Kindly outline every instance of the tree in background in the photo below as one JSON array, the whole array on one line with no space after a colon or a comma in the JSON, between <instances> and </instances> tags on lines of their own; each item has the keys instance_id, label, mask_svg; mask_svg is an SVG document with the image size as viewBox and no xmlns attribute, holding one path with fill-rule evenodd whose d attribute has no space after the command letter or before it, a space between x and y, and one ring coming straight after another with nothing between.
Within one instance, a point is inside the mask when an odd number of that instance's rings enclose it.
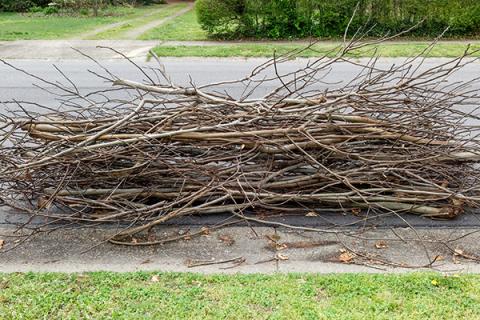
<instances>
[{"instance_id":1,"label":"tree in background","mask_svg":"<svg viewBox=\"0 0 480 320\"><path fill-rule=\"evenodd\" d=\"M475 0L320 0L196 0L196 7L198 20L204 30L208 32L210 36L218 38L264 38L283 39L313 37L322 38L333 38L342 37L349 22L353 33L361 27L372 27L371 36L381 36L387 33L397 33L407 29L419 23L418 27L413 30L410 35L422 37L438 36L449 26L449 32L445 35L450 37L480 36L480 0Z\"/></svg>"}]
</instances>

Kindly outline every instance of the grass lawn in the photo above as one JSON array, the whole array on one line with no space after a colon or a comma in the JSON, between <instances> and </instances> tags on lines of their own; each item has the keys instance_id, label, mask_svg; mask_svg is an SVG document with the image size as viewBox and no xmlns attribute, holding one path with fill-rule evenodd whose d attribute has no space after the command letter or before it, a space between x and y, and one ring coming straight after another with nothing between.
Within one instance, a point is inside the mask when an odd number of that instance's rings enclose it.
<instances>
[{"instance_id":1,"label":"grass lawn","mask_svg":"<svg viewBox=\"0 0 480 320\"><path fill-rule=\"evenodd\" d=\"M83 16L65 16L53 15L47 16L40 14L0 13L0 40L19 40L42 39L64 39L79 36L84 32L90 31L104 25L124 20L134 19L142 16L148 12L162 7L161 5L153 6L133 8L127 7L117 7L111 8L102 16L97 17Z\"/></svg>"},{"instance_id":2,"label":"grass lawn","mask_svg":"<svg viewBox=\"0 0 480 320\"><path fill-rule=\"evenodd\" d=\"M157 28L152 29L140 37L140 39L145 40L172 40L187 41L208 40L206 32L202 30L196 19L195 9L190 11Z\"/></svg>"},{"instance_id":3,"label":"grass lawn","mask_svg":"<svg viewBox=\"0 0 480 320\"><path fill-rule=\"evenodd\" d=\"M145 17L139 17L135 19L130 20L127 24L109 30L96 35L93 39L123 39L125 33L133 29L149 23L156 20L160 20L165 18L187 7L187 3L179 3L171 5L155 6L156 10L163 8L156 13Z\"/></svg>"},{"instance_id":4,"label":"grass lawn","mask_svg":"<svg viewBox=\"0 0 480 320\"><path fill-rule=\"evenodd\" d=\"M0 319L78 319L82 318L149 319L360 319L480 319L480 275L444 276L432 273L397 275L340 274L336 275L303 275L299 274L283 275L215 275L207 276L194 274L158 273L138 273L43 274L39 273L16 274L0 274Z\"/></svg>"},{"instance_id":5,"label":"grass lawn","mask_svg":"<svg viewBox=\"0 0 480 320\"><path fill-rule=\"evenodd\" d=\"M272 57L275 50L279 54L283 54L290 51L303 48L304 46L296 44L271 44L260 43L256 44L238 44L207 46L157 46L153 51L160 56L185 57ZM384 57L403 57L412 56L418 54L428 46L425 44L411 42L413 43L385 43L378 47L377 54ZM456 57L462 54L466 48L466 45L455 43L440 43L431 51L424 56L433 57ZM314 50L308 50L296 55L299 57L314 57L319 56L336 47L336 44L326 43L314 45ZM350 55L353 57L368 57L372 55L374 51L370 50L361 50ZM480 49L480 45L476 44L471 47L472 51ZM479 57L480 53L476 52L474 56Z\"/></svg>"}]
</instances>

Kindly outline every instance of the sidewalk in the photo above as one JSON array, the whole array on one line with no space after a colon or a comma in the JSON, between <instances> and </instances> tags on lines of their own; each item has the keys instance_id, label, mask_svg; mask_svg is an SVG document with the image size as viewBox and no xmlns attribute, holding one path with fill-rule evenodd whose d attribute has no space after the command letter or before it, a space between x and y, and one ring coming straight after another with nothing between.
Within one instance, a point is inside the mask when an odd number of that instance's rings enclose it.
<instances>
[{"instance_id":1,"label":"sidewalk","mask_svg":"<svg viewBox=\"0 0 480 320\"><path fill-rule=\"evenodd\" d=\"M403 272L423 270L436 270L444 272L460 273L465 272L480 273L480 264L465 258L478 252L480 237L479 230L447 245L441 245L442 241L471 233L472 229L418 229L414 231L405 228L371 230L358 234L357 238L338 235L307 232L295 232L289 229L264 227L230 227L210 232L204 229L204 235L194 237L189 235L201 229L197 227L182 227L164 226L159 228L156 235L157 239L168 237L181 236L184 240L148 247L122 246L105 243L104 240L117 232L114 228L85 230L79 229L61 230L35 237L13 250L1 254L0 272L21 272L34 271L39 272L134 271L145 270L212 273L240 273L311 272L319 273L384 272ZM16 244L15 239L7 236L12 234L13 228L0 227L1 239L5 239L4 250ZM194 261L213 264L195 267L187 266ZM234 259L245 262L239 265L232 263L214 263ZM432 268L420 268L435 259ZM360 238L385 239L391 240L364 240ZM398 266L388 265L386 260ZM419 239L422 241L411 241L407 239Z\"/></svg>"},{"instance_id":2,"label":"sidewalk","mask_svg":"<svg viewBox=\"0 0 480 320\"><path fill-rule=\"evenodd\" d=\"M156 46L175 47L192 47L201 46L205 47L239 45L252 45L256 44L303 45L307 46L310 42L301 40L302 41L186 41L138 40L19 40L15 41L0 41L0 59L83 59L83 57L71 48L75 48L87 54L95 54L95 57L101 59L115 59L121 57L117 54L108 50L99 50L97 46L111 47L125 54L131 58L146 58L149 50ZM453 41L438 42L441 44L455 44L464 45L469 43L474 44L480 44L480 40L460 41ZM386 44L424 44L428 42L411 41L413 42L394 41L383 43ZM322 44L338 44L341 42L335 41L321 41Z\"/></svg>"},{"instance_id":3,"label":"sidewalk","mask_svg":"<svg viewBox=\"0 0 480 320\"><path fill-rule=\"evenodd\" d=\"M149 50L159 44L159 41L120 40L20 40L16 41L0 41L0 59L54 59L58 60L65 59L84 59L86 58L71 48L75 48L88 55L92 55L98 59L117 59L122 57L118 54L108 49L99 49L98 46L112 48L124 54L130 58L146 58Z\"/></svg>"}]
</instances>

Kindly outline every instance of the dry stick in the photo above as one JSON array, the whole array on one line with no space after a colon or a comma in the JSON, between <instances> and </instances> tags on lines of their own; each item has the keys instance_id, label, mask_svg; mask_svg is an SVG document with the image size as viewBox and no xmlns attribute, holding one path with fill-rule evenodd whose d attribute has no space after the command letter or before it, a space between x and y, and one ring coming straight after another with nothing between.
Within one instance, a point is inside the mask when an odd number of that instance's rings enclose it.
<instances>
[{"instance_id":1,"label":"dry stick","mask_svg":"<svg viewBox=\"0 0 480 320\"><path fill-rule=\"evenodd\" d=\"M202 266L212 265L229 263L233 263L238 264L246 261L247 260L243 257L238 257L236 258L229 259L214 261L215 260L205 261L192 261L187 263L187 267L190 268Z\"/></svg>"},{"instance_id":2,"label":"dry stick","mask_svg":"<svg viewBox=\"0 0 480 320\"><path fill-rule=\"evenodd\" d=\"M145 100L142 100L134 111L129 114L112 125L99 132L93 136L81 142L77 145L51 156L46 157L41 160L26 164L18 167L18 169L22 169L34 166L43 164L49 161L54 160L59 157L66 155L82 147L87 145L91 142L93 142L99 137L108 133L124 124L130 119L136 115L143 107L146 102Z\"/></svg>"},{"instance_id":3,"label":"dry stick","mask_svg":"<svg viewBox=\"0 0 480 320\"><path fill-rule=\"evenodd\" d=\"M120 241L112 239L109 239L109 242L115 244L129 246L145 246L162 245L171 242L173 242L184 239L188 235L181 235L163 239L153 241L141 242L134 242ZM210 227L209 226L209 231L220 229L229 226L240 223L242 221L233 221ZM201 229L199 231L192 233L188 234L189 237L194 237L199 236L205 233L205 231Z\"/></svg>"}]
</instances>

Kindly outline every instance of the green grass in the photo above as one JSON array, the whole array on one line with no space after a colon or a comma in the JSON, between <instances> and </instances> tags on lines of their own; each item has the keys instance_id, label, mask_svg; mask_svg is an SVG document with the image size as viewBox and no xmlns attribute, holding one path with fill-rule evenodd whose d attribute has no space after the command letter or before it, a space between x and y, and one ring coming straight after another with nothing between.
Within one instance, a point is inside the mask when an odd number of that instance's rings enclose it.
<instances>
[{"instance_id":1,"label":"green grass","mask_svg":"<svg viewBox=\"0 0 480 320\"><path fill-rule=\"evenodd\" d=\"M53 39L67 38L105 24L114 22L116 19L112 17L89 18L83 17L33 16L5 13L0 13L0 40L10 40Z\"/></svg>"},{"instance_id":2,"label":"green grass","mask_svg":"<svg viewBox=\"0 0 480 320\"><path fill-rule=\"evenodd\" d=\"M305 45L297 44L273 44L257 43L255 44L238 44L203 46L157 46L153 51L160 56L185 57L272 57L275 50L278 55L300 49ZM427 44L415 43L385 43L378 47L377 54L384 57L405 57L418 54L427 47ZM429 57L456 57L462 54L466 48L466 45L455 43L440 43L435 48L425 55ZM336 44L326 43L324 44L318 44L313 47L316 50L307 50L297 55L299 57L315 57L323 54L336 47ZM368 57L375 53L371 50L360 50L351 54L352 57ZM476 44L471 47L472 51L480 49L480 45ZM472 56L480 57L480 53L476 52Z\"/></svg>"},{"instance_id":3,"label":"green grass","mask_svg":"<svg viewBox=\"0 0 480 320\"><path fill-rule=\"evenodd\" d=\"M195 10L190 10L190 11L157 28L152 29L139 38L145 40L173 40L184 41L203 40L207 40L207 35L205 31L201 29L201 28L197 21L196 17Z\"/></svg>"},{"instance_id":4,"label":"green grass","mask_svg":"<svg viewBox=\"0 0 480 320\"><path fill-rule=\"evenodd\" d=\"M86 318L103 319L107 318L124 319L343 319L480 319L480 275L444 276L437 274L377 275L357 274L322 275L278 274L270 276L264 275L210 275L164 273L93 273L80 275L28 273L6 274L0 275L0 319L75 319ZM158 279L152 281L154 274Z\"/></svg>"},{"instance_id":5,"label":"green grass","mask_svg":"<svg viewBox=\"0 0 480 320\"><path fill-rule=\"evenodd\" d=\"M113 23L124 20L135 19L142 16L149 11L160 8L162 6L148 6L135 8L125 7L116 7L108 9L105 15L97 17L83 16L71 16L53 15L47 16L40 14L0 13L0 40L7 40L54 39L63 39L81 36L82 33L93 30L104 25Z\"/></svg>"},{"instance_id":6,"label":"green grass","mask_svg":"<svg viewBox=\"0 0 480 320\"><path fill-rule=\"evenodd\" d=\"M158 6L157 5L156 9L163 8L154 14L144 17L139 17L135 19L130 20L127 24L120 26L98 34L91 39L125 39L125 33L133 29L149 23L153 21L163 19L187 7L187 4L183 3L178 3L178 4Z\"/></svg>"}]
</instances>

